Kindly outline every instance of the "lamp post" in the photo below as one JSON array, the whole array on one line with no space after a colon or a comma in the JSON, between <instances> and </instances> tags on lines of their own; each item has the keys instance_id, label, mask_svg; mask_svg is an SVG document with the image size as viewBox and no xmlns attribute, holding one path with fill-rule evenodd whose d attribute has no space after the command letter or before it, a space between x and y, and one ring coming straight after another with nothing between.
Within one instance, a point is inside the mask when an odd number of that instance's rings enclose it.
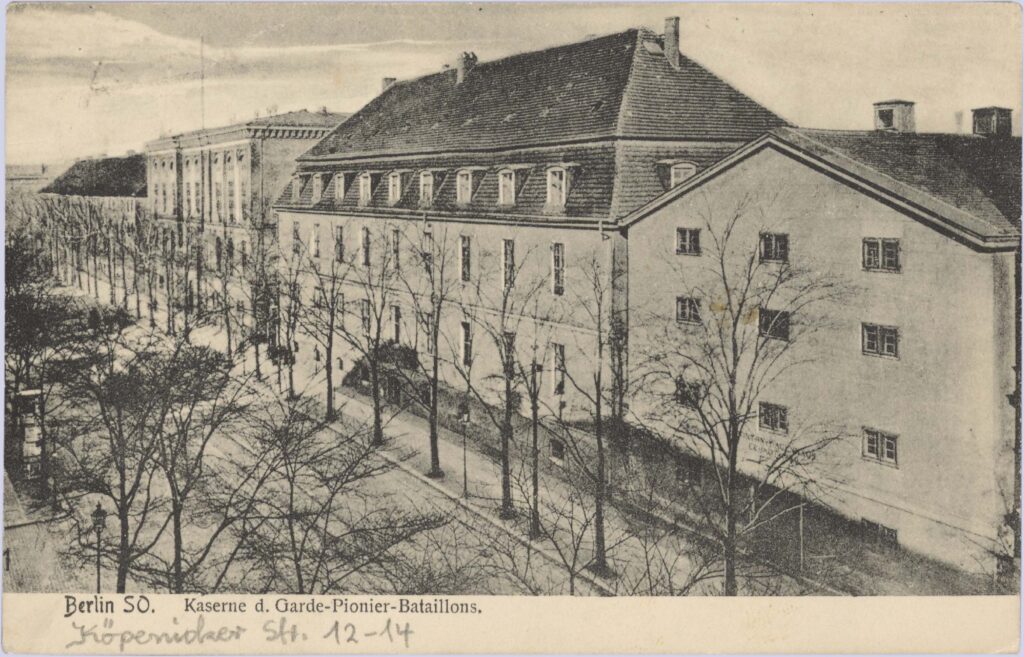
<instances>
[{"instance_id":1,"label":"lamp post","mask_svg":"<svg viewBox=\"0 0 1024 657\"><path fill-rule=\"evenodd\" d=\"M96 507L91 514L94 529L96 533L96 591L98 595L101 591L101 537L105 524L107 513L101 506L98 501Z\"/></svg>"},{"instance_id":2,"label":"lamp post","mask_svg":"<svg viewBox=\"0 0 1024 657\"><path fill-rule=\"evenodd\" d=\"M462 427L463 457L463 498L469 499L468 481L467 446L467 437L470 415L468 401L464 401L460 404L459 411L459 421Z\"/></svg>"}]
</instances>

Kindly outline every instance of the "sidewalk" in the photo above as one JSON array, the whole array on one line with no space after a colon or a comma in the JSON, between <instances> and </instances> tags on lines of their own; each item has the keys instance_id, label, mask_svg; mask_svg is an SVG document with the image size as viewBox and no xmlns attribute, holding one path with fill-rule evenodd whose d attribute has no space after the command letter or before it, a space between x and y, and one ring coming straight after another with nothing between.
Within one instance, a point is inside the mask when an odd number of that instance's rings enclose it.
<instances>
[{"instance_id":1,"label":"sidewalk","mask_svg":"<svg viewBox=\"0 0 1024 657\"><path fill-rule=\"evenodd\" d=\"M3 541L4 557L3 587L5 592L59 592L63 593L92 590L87 583L67 572L61 564L50 533L50 528L55 519L49 509L35 513L26 508L5 471L4 476L4 537Z\"/></svg>"},{"instance_id":2,"label":"sidewalk","mask_svg":"<svg viewBox=\"0 0 1024 657\"><path fill-rule=\"evenodd\" d=\"M501 497L501 479L500 464L474 449L474 440L469 440L464 451L462 435L439 426L438 447L441 466L445 474L443 479L427 479L425 475L430 469L429 426L426 419L407 411L398 412L385 408L384 430L391 442L389 451L402 461L402 465L494 525L527 542L525 525L529 512L528 502L513 488L513 498L519 517L511 520L499 520ZM623 582L637 579L644 566L641 555L642 547L629 529L629 522L612 504L606 506L606 535L610 562L618 577L601 578L584 571L577 576L609 595L621 594ZM337 392L339 423L343 424L346 417L368 424L372 422L372 403L346 390ZM840 592L779 573L778 579L784 594L835 594ZM542 474L542 495L566 494L569 486L558 478ZM531 544L549 559L562 566L562 562L549 541L536 541ZM586 530L583 563L589 562L593 528ZM685 579L690 563L684 558L677 564L680 580ZM468 480L469 499L463 499L463 458ZM707 583L707 595L720 591L721 585L716 579ZM550 524L553 518L547 517L542 520Z\"/></svg>"}]
</instances>

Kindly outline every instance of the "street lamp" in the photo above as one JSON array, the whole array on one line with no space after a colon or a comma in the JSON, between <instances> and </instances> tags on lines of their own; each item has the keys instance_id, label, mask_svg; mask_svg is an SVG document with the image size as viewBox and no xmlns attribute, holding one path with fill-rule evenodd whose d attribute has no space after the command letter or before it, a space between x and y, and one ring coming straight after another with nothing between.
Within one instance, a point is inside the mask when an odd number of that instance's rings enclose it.
<instances>
[{"instance_id":1,"label":"street lamp","mask_svg":"<svg viewBox=\"0 0 1024 657\"><path fill-rule=\"evenodd\" d=\"M96 507L91 514L94 529L96 533L96 589L98 595L101 591L101 537L105 524L107 513L98 501Z\"/></svg>"}]
</instances>

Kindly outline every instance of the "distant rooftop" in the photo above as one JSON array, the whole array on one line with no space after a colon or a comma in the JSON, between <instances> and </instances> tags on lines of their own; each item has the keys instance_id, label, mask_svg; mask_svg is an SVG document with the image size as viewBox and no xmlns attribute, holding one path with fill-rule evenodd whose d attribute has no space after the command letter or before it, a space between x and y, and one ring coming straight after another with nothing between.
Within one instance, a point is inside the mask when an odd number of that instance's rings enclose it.
<instances>
[{"instance_id":1,"label":"distant rooftop","mask_svg":"<svg viewBox=\"0 0 1024 657\"><path fill-rule=\"evenodd\" d=\"M80 160L42 189L42 193L48 193L72 196L116 197L146 197L146 174L145 157L142 153L122 157L88 159Z\"/></svg>"}]
</instances>

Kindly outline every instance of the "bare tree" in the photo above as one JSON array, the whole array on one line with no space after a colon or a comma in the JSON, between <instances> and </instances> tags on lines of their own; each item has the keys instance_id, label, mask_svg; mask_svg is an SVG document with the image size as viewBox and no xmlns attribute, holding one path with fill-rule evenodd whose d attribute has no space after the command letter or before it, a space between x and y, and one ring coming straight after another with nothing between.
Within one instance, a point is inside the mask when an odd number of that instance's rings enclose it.
<instances>
[{"instance_id":1,"label":"bare tree","mask_svg":"<svg viewBox=\"0 0 1024 657\"><path fill-rule=\"evenodd\" d=\"M686 291L675 318L654 314L644 324L649 329L639 370L640 395L652 404L654 422L692 454L710 462L713 485L698 491L703 529L723 545L725 595L737 595L737 563L745 541L759 529L795 508L783 503L789 490L812 496L816 486L807 469L825 455L825 448L844 437L844 430L811 418L794 421L783 407L759 404L782 374L791 372L813 359L811 352L799 348L816 333L831 326L827 317L815 311L822 305L842 298L845 286L839 281L789 262L788 243L765 243L763 235L772 233L768 214L774 199L750 195L737 200L729 211L718 213L707 206L702 217L703 255L697 268L676 267L677 287ZM750 444L753 421L770 428L775 443L762 451Z\"/></svg>"}]
</instances>

